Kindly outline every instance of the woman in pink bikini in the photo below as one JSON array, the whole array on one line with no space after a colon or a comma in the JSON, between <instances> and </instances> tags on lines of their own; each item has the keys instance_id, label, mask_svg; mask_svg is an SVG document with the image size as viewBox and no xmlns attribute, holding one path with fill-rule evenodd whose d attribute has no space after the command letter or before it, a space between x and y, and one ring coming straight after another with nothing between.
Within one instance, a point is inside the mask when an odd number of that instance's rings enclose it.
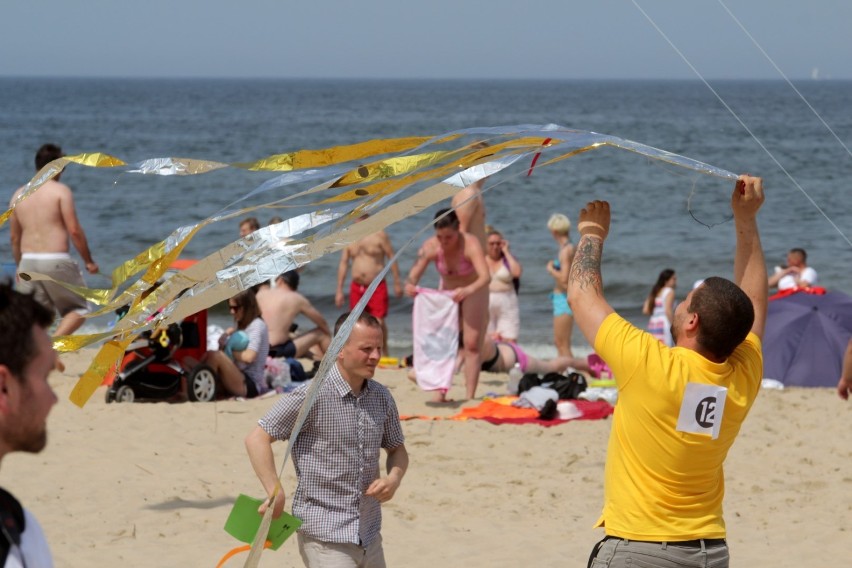
<instances>
[{"instance_id":1,"label":"woman in pink bikini","mask_svg":"<svg viewBox=\"0 0 852 568\"><path fill-rule=\"evenodd\" d=\"M464 359L463 366L467 398L474 399L481 366L481 343L488 321L488 285L490 281L490 274L481 245L475 237L459 230L459 222L455 213L448 209L442 209L435 214L435 235L427 240L420 249L417 260L411 269L405 284L405 294L413 298L417 293L417 284L430 263L434 262L441 279L440 290L454 290L453 299L459 305ZM438 391L437 402L446 401L446 391Z\"/></svg>"}]
</instances>

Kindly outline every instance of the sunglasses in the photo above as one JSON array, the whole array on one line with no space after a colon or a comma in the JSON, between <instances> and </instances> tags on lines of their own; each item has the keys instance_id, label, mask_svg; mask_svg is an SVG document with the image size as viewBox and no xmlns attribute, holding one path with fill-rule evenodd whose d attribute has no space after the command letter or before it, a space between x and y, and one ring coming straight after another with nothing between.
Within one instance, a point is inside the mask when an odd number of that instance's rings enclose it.
<instances>
[{"instance_id":1,"label":"sunglasses","mask_svg":"<svg viewBox=\"0 0 852 568\"><path fill-rule=\"evenodd\" d=\"M229 303L229 311L234 312L241 308L241 306L232 304Z\"/></svg>"}]
</instances>

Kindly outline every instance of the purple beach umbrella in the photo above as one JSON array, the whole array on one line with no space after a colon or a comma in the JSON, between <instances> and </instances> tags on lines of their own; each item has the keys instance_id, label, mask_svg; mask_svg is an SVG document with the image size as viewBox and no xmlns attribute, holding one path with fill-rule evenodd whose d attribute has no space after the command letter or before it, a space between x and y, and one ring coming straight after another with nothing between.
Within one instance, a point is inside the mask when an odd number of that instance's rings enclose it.
<instances>
[{"instance_id":1,"label":"purple beach umbrella","mask_svg":"<svg viewBox=\"0 0 852 568\"><path fill-rule=\"evenodd\" d=\"M764 377L778 380L787 386L834 387L840 376L843 355L852 333L852 296L839 292L828 292L823 295L800 292L769 301L763 345L764 361Z\"/></svg>"}]
</instances>

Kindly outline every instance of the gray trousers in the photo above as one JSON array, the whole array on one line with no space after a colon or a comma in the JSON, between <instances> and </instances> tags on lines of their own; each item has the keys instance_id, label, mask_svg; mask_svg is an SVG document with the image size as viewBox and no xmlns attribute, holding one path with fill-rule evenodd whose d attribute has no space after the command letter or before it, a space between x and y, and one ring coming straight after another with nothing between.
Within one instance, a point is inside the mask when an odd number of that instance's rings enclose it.
<instances>
[{"instance_id":1,"label":"gray trousers","mask_svg":"<svg viewBox=\"0 0 852 568\"><path fill-rule=\"evenodd\" d=\"M696 545L684 546L674 542L664 542L658 543L626 540L615 537L608 537L596 546L589 563L589 568L640 568L644 567L675 568L729 568L729 554L727 545L723 542L710 544L701 539Z\"/></svg>"},{"instance_id":2,"label":"gray trousers","mask_svg":"<svg viewBox=\"0 0 852 568\"><path fill-rule=\"evenodd\" d=\"M377 536L373 542L366 548L353 544L329 543L298 533L298 542L301 555L306 568L386 568L382 544L381 535Z\"/></svg>"}]
</instances>

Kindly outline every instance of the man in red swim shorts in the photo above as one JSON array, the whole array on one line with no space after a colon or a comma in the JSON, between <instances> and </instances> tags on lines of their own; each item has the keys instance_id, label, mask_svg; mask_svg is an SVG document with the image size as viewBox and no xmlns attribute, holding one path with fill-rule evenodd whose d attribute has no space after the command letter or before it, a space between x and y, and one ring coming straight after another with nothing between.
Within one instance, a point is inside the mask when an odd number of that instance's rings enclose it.
<instances>
[{"instance_id":1,"label":"man in red swim shorts","mask_svg":"<svg viewBox=\"0 0 852 568\"><path fill-rule=\"evenodd\" d=\"M337 307L342 307L344 302L343 286L351 263L350 310L354 307L361 298L372 281L381 271L389 259L393 257L394 253L390 240L385 232L381 230L343 248L338 269L337 287L335 300ZM367 304L365 311L380 320L383 332L383 353L387 355L387 329L385 318L388 312L389 298L386 282L381 282ZM398 268L395 262L391 267L395 297L402 297L402 288Z\"/></svg>"}]
</instances>

